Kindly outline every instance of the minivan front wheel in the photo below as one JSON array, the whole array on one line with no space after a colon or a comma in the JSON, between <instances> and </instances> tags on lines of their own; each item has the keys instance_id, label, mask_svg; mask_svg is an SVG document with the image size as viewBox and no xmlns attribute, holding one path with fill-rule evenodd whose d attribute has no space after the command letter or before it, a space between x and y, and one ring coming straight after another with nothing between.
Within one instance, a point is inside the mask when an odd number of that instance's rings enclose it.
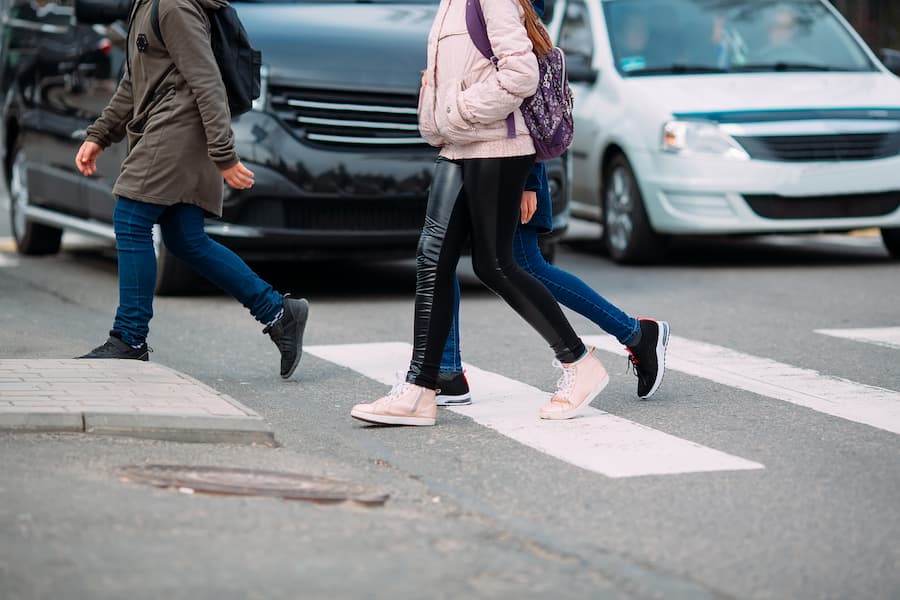
<instances>
[{"instance_id":1,"label":"minivan front wheel","mask_svg":"<svg viewBox=\"0 0 900 600\"><path fill-rule=\"evenodd\" d=\"M882 228L881 231L882 240L884 245L893 259L900 259L900 228Z\"/></svg>"},{"instance_id":2,"label":"minivan front wheel","mask_svg":"<svg viewBox=\"0 0 900 600\"><path fill-rule=\"evenodd\" d=\"M659 258L665 250L665 240L653 231L644 208L642 196L630 164L624 155L618 154L609 163L604 170L603 185L603 240L611 258L617 262L630 264L650 262Z\"/></svg>"},{"instance_id":3,"label":"minivan front wheel","mask_svg":"<svg viewBox=\"0 0 900 600\"><path fill-rule=\"evenodd\" d=\"M11 227L18 251L26 255L45 255L57 253L60 249L63 230L32 221L27 215L27 210L30 205L30 199L28 183L28 162L26 154L22 149L14 150L10 166L8 180L10 215Z\"/></svg>"}]
</instances>

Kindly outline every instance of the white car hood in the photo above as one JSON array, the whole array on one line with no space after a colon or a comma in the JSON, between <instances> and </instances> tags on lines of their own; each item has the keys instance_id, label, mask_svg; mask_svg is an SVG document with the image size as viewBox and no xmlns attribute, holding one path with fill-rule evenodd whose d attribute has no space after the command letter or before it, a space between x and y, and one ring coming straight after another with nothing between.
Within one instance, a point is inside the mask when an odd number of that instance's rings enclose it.
<instances>
[{"instance_id":1,"label":"white car hood","mask_svg":"<svg viewBox=\"0 0 900 600\"><path fill-rule=\"evenodd\" d=\"M704 113L728 111L832 108L900 108L900 78L879 71L871 73L780 73L719 75L697 75L633 77L627 79L624 85L645 102L650 102L669 114L684 113Z\"/></svg>"}]
</instances>

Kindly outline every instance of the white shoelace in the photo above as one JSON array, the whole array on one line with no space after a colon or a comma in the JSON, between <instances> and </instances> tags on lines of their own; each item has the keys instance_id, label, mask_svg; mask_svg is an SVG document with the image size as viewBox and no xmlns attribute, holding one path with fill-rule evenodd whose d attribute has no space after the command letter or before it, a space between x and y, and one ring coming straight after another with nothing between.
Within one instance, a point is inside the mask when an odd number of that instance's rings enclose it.
<instances>
[{"instance_id":1,"label":"white shoelace","mask_svg":"<svg viewBox=\"0 0 900 600\"><path fill-rule=\"evenodd\" d=\"M566 366L557 360L553 360L553 366L562 369L562 374L557 383L557 390L554 396L567 400L569 399L574 388L575 380L575 372L576 370L574 366Z\"/></svg>"},{"instance_id":2,"label":"white shoelace","mask_svg":"<svg viewBox=\"0 0 900 600\"><path fill-rule=\"evenodd\" d=\"M400 397L404 393L405 393L410 385L406 380L406 371L396 371L395 376L396 382L389 393L386 397L387 401L392 401Z\"/></svg>"}]
</instances>

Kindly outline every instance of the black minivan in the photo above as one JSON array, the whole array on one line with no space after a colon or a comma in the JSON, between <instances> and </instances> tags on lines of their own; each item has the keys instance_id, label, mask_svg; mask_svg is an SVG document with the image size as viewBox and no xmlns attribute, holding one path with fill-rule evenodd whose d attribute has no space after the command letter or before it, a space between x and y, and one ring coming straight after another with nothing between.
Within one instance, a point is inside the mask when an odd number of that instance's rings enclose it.
<instances>
[{"instance_id":1,"label":"black minivan","mask_svg":"<svg viewBox=\"0 0 900 600\"><path fill-rule=\"evenodd\" d=\"M223 218L207 222L207 233L249 260L298 259L352 254L361 258L414 255L437 151L418 135L416 111L420 73L425 64L427 35L438 4L433 0L317 1L299 0L234 1L233 3L263 61L263 91L252 111L233 120L238 153L257 176L252 190L226 190ZM88 126L104 108L124 70L125 21L131 0L7 0L0 36L0 89L3 95L0 144L10 195L12 229L20 253L47 254L58 252L62 233L66 228L112 240L113 184L126 149L121 143L102 153L97 175L85 179L74 169L74 156ZM556 241L569 224L569 185L564 157L548 164L554 201L555 231L543 241L545 254L552 257ZM158 294L189 291L195 274L159 246Z\"/></svg>"}]
</instances>

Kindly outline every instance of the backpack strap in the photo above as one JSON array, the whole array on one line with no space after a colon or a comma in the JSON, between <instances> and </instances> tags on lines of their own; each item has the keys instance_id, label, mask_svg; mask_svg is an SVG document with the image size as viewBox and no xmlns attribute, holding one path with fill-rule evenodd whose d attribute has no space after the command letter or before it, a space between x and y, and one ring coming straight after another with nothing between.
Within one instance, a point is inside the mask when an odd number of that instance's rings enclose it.
<instances>
[{"instance_id":1,"label":"backpack strap","mask_svg":"<svg viewBox=\"0 0 900 600\"><path fill-rule=\"evenodd\" d=\"M487 27L480 0L467 0L466 9L466 24L469 36L480 53L494 65L495 69L499 69L498 64L499 60L493 52L487 31ZM506 119L508 138L514 138L516 135L514 113L510 113ZM159 2L159 0L154 0L154 2Z\"/></svg>"},{"instance_id":2,"label":"backpack strap","mask_svg":"<svg viewBox=\"0 0 900 600\"><path fill-rule=\"evenodd\" d=\"M162 45L165 48L165 42L162 36L159 20L160 0L152 0L151 11L151 26L154 34ZM161 80L168 76L176 68L174 63L163 73ZM161 90L157 90L153 93L152 98L155 98L157 93Z\"/></svg>"},{"instance_id":3,"label":"backpack strap","mask_svg":"<svg viewBox=\"0 0 900 600\"><path fill-rule=\"evenodd\" d=\"M469 35L476 47L484 57L490 61L496 68L499 59L494 55L488 35L484 16L480 0L467 0L466 11L466 24Z\"/></svg>"},{"instance_id":4,"label":"backpack strap","mask_svg":"<svg viewBox=\"0 0 900 600\"><path fill-rule=\"evenodd\" d=\"M160 4L160 0L152 0L151 13L151 26L155 35L162 45L165 46L160 27L159 18Z\"/></svg>"}]
</instances>

